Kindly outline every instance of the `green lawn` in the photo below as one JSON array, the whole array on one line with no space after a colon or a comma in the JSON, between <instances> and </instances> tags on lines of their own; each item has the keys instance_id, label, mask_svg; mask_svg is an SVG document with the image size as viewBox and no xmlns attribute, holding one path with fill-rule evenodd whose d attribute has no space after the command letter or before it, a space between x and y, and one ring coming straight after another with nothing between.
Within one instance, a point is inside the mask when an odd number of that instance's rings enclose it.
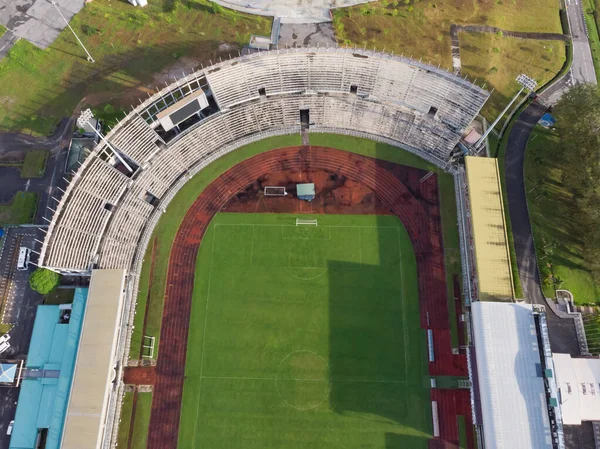
<instances>
[{"instance_id":1,"label":"green lawn","mask_svg":"<svg viewBox=\"0 0 600 449\"><path fill-rule=\"evenodd\" d=\"M559 136L538 126L534 130L528 144L524 169L530 216L538 260L542 277L542 286L546 297L554 297L555 286L545 280L552 274L564 282L558 287L567 289L573 293L575 302L581 304L600 302L600 286L594 282L581 257L582 243L578 237L577 223L575 219L577 212L572 195L561 179L562 171L555 155Z\"/></svg>"},{"instance_id":2,"label":"green lawn","mask_svg":"<svg viewBox=\"0 0 600 449\"><path fill-rule=\"evenodd\" d=\"M137 392L137 402L135 412L135 416L133 424L133 432L131 449L146 449L146 445L148 433L148 428L150 420L152 401L152 393L146 392L143 393Z\"/></svg>"},{"instance_id":3,"label":"green lawn","mask_svg":"<svg viewBox=\"0 0 600 449\"><path fill-rule=\"evenodd\" d=\"M74 288L55 288L53 291L45 295L44 296L44 304L49 305L69 304L73 302L75 290Z\"/></svg>"},{"instance_id":4,"label":"green lawn","mask_svg":"<svg viewBox=\"0 0 600 449\"><path fill-rule=\"evenodd\" d=\"M120 449L127 449L128 440L131 422L133 404L133 400L135 392L125 392L121 407L120 423L119 425L117 439L117 447Z\"/></svg>"},{"instance_id":5,"label":"green lawn","mask_svg":"<svg viewBox=\"0 0 600 449\"><path fill-rule=\"evenodd\" d=\"M419 1L394 1L384 0L382 1L334 10L333 21L339 42L349 45L364 46L392 51L428 61L448 69L452 68L449 31L452 24L489 25L512 31L547 32L562 33L559 14L559 2L545 0L507 1L455 0Z\"/></svg>"},{"instance_id":6,"label":"green lawn","mask_svg":"<svg viewBox=\"0 0 600 449\"><path fill-rule=\"evenodd\" d=\"M459 449L468 449L467 440L467 431L465 418L462 414L457 417L458 421L459 435Z\"/></svg>"},{"instance_id":7,"label":"green lawn","mask_svg":"<svg viewBox=\"0 0 600 449\"><path fill-rule=\"evenodd\" d=\"M61 117L71 115L78 104L91 106L103 110L103 104L110 103L117 110L121 107L129 108L157 86L164 87L164 81L181 76L182 71L189 72L199 66L237 52L242 46L248 44L251 34L270 35L270 18L246 15L218 7L208 0L181 1L167 0L153 0L144 8L136 8L124 1L96 0L87 4L70 23L96 60L94 64L87 62L85 56L69 29L65 29L48 49L42 51L23 39L19 40L0 62L0 105L0 129L46 135L52 132Z\"/></svg>"},{"instance_id":8,"label":"green lawn","mask_svg":"<svg viewBox=\"0 0 600 449\"><path fill-rule=\"evenodd\" d=\"M562 33L559 11L560 2L544 0L512 0L504 1L480 0L396 1L382 0L382 1L334 10L333 21L338 41L346 45L371 48L402 54L452 70L450 26L454 24L467 25L488 25L511 31ZM507 103L501 103L519 89L514 80L519 70L537 78L540 85L558 71L564 61L564 43L553 41L541 41L505 38L487 33L459 33L463 75L468 75L471 80L477 79L479 85L486 83L489 89L496 88L491 99L483 110L486 117L491 118Z\"/></svg>"},{"instance_id":9,"label":"green lawn","mask_svg":"<svg viewBox=\"0 0 600 449\"><path fill-rule=\"evenodd\" d=\"M584 327L586 334L588 345L589 352L594 355L598 356L600 353L600 315L596 315L592 316L584 316Z\"/></svg>"},{"instance_id":10,"label":"green lawn","mask_svg":"<svg viewBox=\"0 0 600 449\"><path fill-rule=\"evenodd\" d=\"M16 225L20 224L33 223L38 205L38 195L35 193L21 191L16 193L12 200L9 204L0 205L0 224L7 225Z\"/></svg>"},{"instance_id":11,"label":"green lawn","mask_svg":"<svg viewBox=\"0 0 600 449\"><path fill-rule=\"evenodd\" d=\"M512 38L489 33L467 33L463 32L459 34L462 69L462 74L468 76L472 80L479 80L485 82L485 88L492 92L488 101L484 107L483 112L488 120L493 121L519 90L521 86L515 81L518 75L524 73L536 80L540 87L556 76L561 70L566 59L566 49L565 42ZM499 124L496 131L502 128Z\"/></svg>"},{"instance_id":12,"label":"green lawn","mask_svg":"<svg viewBox=\"0 0 600 449\"><path fill-rule=\"evenodd\" d=\"M35 150L27 152L21 170L21 178L33 178L40 177L44 176L46 168L46 163L49 156L49 151L45 150Z\"/></svg>"},{"instance_id":13,"label":"green lawn","mask_svg":"<svg viewBox=\"0 0 600 449\"><path fill-rule=\"evenodd\" d=\"M295 226L296 215L272 214L218 214L212 222L201 244L195 278L178 448L312 448L427 448L431 432L429 389L422 384L427 372L425 333L420 327L416 261L408 234L395 216L318 215L319 226Z\"/></svg>"},{"instance_id":14,"label":"green lawn","mask_svg":"<svg viewBox=\"0 0 600 449\"><path fill-rule=\"evenodd\" d=\"M131 360L139 358L140 346L143 329L145 307L149 307L146 331L146 335L156 336L154 357L158 355L164 293L171 246L183 217L194 201L210 183L226 170L240 162L260 153L274 149L302 144L299 134L269 138L247 145L218 159L192 178L177 194L168 207L168 213L163 215L154 231L146 252L140 278L136 312L130 355ZM460 265L452 251L458 240L458 229L452 211L455 206L453 178L419 157L400 148L366 139L340 135L313 133L310 138L312 145L328 146L413 167L436 171L440 178L440 198L442 210L442 222L444 229L444 239L450 251L447 255L447 278L450 286L453 274L460 274ZM149 292L153 240L156 239L155 266L154 274ZM453 312L450 324L453 342L456 341L456 324Z\"/></svg>"}]
</instances>

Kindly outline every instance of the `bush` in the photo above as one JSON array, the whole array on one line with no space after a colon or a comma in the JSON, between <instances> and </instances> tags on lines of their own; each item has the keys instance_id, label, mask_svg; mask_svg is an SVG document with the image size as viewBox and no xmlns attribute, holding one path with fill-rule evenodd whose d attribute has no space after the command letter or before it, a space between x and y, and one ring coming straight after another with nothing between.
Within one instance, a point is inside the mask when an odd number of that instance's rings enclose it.
<instances>
[{"instance_id":1,"label":"bush","mask_svg":"<svg viewBox=\"0 0 600 449\"><path fill-rule=\"evenodd\" d=\"M29 283L31 288L36 291L42 294L46 294L50 292L55 289L58 285L60 280L60 275L53 271L43 268L37 268L31 275L29 279Z\"/></svg>"}]
</instances>

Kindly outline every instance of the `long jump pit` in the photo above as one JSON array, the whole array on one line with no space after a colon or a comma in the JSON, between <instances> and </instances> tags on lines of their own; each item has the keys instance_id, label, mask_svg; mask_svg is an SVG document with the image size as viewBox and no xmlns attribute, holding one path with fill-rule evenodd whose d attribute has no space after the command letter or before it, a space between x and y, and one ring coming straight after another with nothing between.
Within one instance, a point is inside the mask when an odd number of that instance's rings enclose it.
<instances>
[{"instance_id":1,"label":"long jump pit","mask_svg":"<svg viewBox=\"0 0 600 449\"><path fill-rule=\"evenodd\" d=\"M452 354L449 327L449 317L437 176L425 177L426 171L331 148L314 147L290 147L268 151L243 161L222 174L203 191L188 210L179 228L173 243L168 270L158 357L154 375L154 392L147 447L151 449L173 449L177 447L185 374L186 356L197 254L203 237L214 215L221 212L320 214L396 215L408 233L416 256L420 322L421 328L432 330L436 337L436 361L429 363L429 375L467 375L466 358ZM464 415L469 429L472 424L469 401L462 399L456 404L453 395L441 395L432 390L431 398L439 403L440 436L430 440L430 447L442 447L446 444L458 444L457 415ZM316 196L311 203L295 198L295 184L312 181L316 187ZM265 186L284 186L289 194L285 197L266 197L263 192ZM469 448L473 447L472 434L469 438ZM445 405L444 400L454 403Z\"/></svg>"}]
</instances>

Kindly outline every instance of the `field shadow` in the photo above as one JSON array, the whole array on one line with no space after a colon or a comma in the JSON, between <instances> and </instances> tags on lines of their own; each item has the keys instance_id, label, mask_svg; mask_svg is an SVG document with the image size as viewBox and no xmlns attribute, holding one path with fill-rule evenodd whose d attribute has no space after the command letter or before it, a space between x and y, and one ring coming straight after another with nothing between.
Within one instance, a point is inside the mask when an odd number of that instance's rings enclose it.
<instances>
[{"instance_id":1,"label":"field shadow","mask_svg":"<svg viewBox=\"0 0 600 449\"><path fill-rule=\"evenodd\" d=\"M416 283L416 275L411 279L402 279L401 263L411 263L411 255L405 256L406 247L401 247L401 232L396 228L390 228L390 217L376 216L374 228L365 230L377 239L368 250L360 247L362 263L343 261L328 261L329 293L329 366L332 383L329 398L330 408L336 413L353 420L358 428L370 432L379 427L395 426L398 431L391 433L381 431L381 436L387 448L426 448L430 438L431 414L429 392L423 380L427 373L423 343L424 335L420 327L418 297L406 298L403 283ZM362 233L363 246L368 244Z\"/></svg>"}]
</instances>

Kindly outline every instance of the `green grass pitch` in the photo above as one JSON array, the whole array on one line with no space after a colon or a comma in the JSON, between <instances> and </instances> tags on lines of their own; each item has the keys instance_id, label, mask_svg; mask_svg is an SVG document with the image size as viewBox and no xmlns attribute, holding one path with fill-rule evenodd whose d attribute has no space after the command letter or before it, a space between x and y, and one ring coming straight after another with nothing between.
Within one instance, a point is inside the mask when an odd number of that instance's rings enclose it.
<instances>
[{"instance_id":1,"label":"green grass pitch","mask_svg":"<svg viewBox=\"0 0 600 449\"><path fill-rule=\"evenodd\" d=\"M223 214L215 216L201 244L196 270L178 448L242 449L353 448L425 448L432 432L424 330L420 329L416 261L408 234L396 216L319 215L318 226L295 226L295 214Z\"/></svg>"}]
</instances>

